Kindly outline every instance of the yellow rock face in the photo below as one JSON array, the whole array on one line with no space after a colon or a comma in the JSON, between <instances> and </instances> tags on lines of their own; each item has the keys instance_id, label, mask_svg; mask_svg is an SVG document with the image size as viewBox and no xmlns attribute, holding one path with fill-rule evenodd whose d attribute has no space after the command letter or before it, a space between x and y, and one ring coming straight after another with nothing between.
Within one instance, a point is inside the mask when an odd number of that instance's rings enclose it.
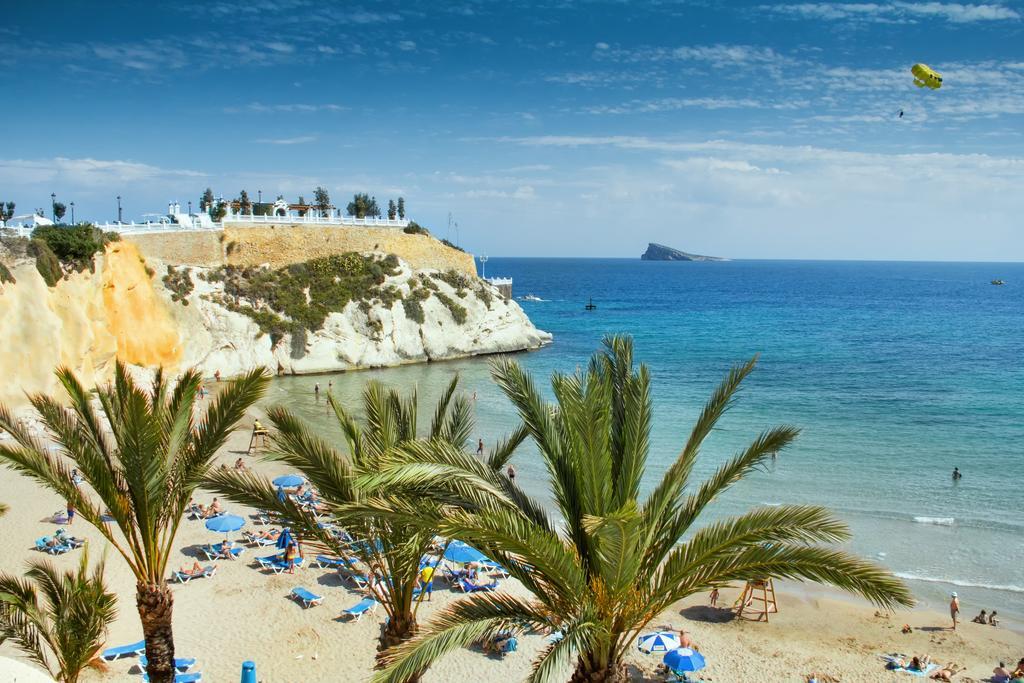
<instances>
[{"instance_id":1,"label":"yellow rock face","mask_svg":"<svg viewBox=\"0 0 1024 683\"><path fill-rule=\"evenodd\" d=\"M181 357L181 340L167 304L159 297L135 247L127 243L112 243L98 263L98 273L78 272L49 289L31 263L13 270L17 283L0 285L0 324L7 352L0 355L0 402L15 408L27 406L26 393L63 394L53 374L58 365L72 368L86 386L108 382L112 376L115 358L138 365L163 365L174 371Z\"/></svg>"}]
</instances>

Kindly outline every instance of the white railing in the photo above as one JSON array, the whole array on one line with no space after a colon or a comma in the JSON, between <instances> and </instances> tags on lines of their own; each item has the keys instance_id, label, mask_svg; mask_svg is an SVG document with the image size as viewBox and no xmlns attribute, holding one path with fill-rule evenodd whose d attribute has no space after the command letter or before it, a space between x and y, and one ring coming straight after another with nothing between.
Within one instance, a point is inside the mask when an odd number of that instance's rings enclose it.
<instances>
[{"instance_id":1,"label":"white railing","mask_svg":"<svg viewBox=\"0 0 1024 683\"><path fill-rule=\"evenodd\" d=\"M513 282L512 278L504 277L492 277L484 279L494 286L501 286L506 285L511 286Z\"/></svg>"},{"instance_id":2,"label":"white railing","mask_svg":"<svg viewBox=\"0 0 1024 683\"><path fill-rule=\"evenodd\" d=\"M26 237L30 237L34 229L34 226L13 225L9 226L0 227L0 236Z\"/></svg>"},{"instance_id":3,"label":"white railing","mask_svg":"<svg viewBox=\"0 0 1024 683\"><path fill-rule=\"evenodd\" d=\"M232 214L224 217L223 223L257 223L272 224L276 223L299 224L360 226L403 228L409 226L409 221L405 219L393 219L378 217L359 218L352 216L272 216L245 214Z\"/></svg>"}]
</instances>

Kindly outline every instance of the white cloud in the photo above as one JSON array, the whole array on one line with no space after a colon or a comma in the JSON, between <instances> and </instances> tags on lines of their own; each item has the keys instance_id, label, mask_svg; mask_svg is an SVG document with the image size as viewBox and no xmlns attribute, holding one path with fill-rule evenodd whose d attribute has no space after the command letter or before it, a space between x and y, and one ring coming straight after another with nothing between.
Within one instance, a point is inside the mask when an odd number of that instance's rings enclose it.
<instances>
[{"instance_id":1,"label":"white cloud","mask_svg":"<svg viewBox=\"0 0 1024 683\"><path fill-rule=\"evenodd\" d=\"M604 42L599 42L594 45L596 50L606 50L610 49L610 45L608 43Z\"/></svg>"},{"instance_id":2,"label":"white cloud","mask_svg":"<svg viewBox=\"0 0 1024 683\"><path fill-rule=\"evenodd\" d=\"M295 50L294 46L284 42L274 41L266 44L267 48L275 52L288 54L289 53L293 53Z\"/></svg>"},{"instance_id":3,"label":"white cloud","mask_svg":"<svg viewBox=\"0 0 1024 683\"><path fill-rule=\"evenodd\" d=\"M305 136L300 136L289 138L269 139L265 138L255 140L255 142L263 144L288 145L302 144L316 141L318 137L310 135Z\"/></svg>"},{"instance_id":4,"label":"white cloud","mask_svg":"<svg viewBox=\"0 0 1024 683\"><path fill-rule=\"evenodd\" d=\"M654 113L674 111L690 108L697 108L710 110L729 109L796 109L808 106L808 102L803 100L794 100L777 103L773 103L747 98L711 97L699 98L664 98L652 100L633 100L629 102L617 105L601 105L588 108L587 112L595 114L625 114Z\"/></svg>"},{"instance_id":5,"label":"white cloud","mask_svg":"<svg viewBox=\"0 0 1024 683\"><path fill-rule=\"evenodd\" d=\"M412 51L416 50L417 45L414 41L408 40L402 40L397 43L398 50L407 51Z\"/></svg>"},{"instance_id":6,"label":"white cloud","mask_svg":"<svg viewBox=\"0 0 1024 683\"><path fill-rule=\"evenodd\" d=\"M647 62L702 62L717 68L725 68L738 65L765 64L776 64L790 62L788 58L768 47L760 47L748 45L716 44L712 45L682 46L673 48L665 47L645 47L602 50L594 53L595 58L605 61L628 63Z\"/></svg>"},{"instance_id":7,"label":"white cloud","mask_svg":"<svg viewBox=\"0 0 1024 683\"><path fill-rule=\"evenodd\" d=\"M22 159L0 160L0 184L7 186L30 186L44 183L53 186L59 185L64 186L71 185L92 188L106 188L116 195L118 187L126 183L205 178L207 174L192 170L163 168L147 164L123 160L103 160L91 158L59 158L30 160Z\"/></svg>"},{"instance_id":8,"label":"white cloud","mask_svg":"<svg viewBox=\"0 0 1024 683\"><path fill-rule=\"evenodd\" d=\"M308 113L324 111L331 112L347 111L347 107L333 103L319 104L297 103L287 103L267 104L259 102L253 102L242 106L225 107L223 111L227 113L253 112L258 113L271 113L275 112L292 113Z\"/></svg>"},{"instance_id":9,"label":"white cloud","mask_svg":"<svg viewBox=\"0 0 1024 683\"><path fill-rule=\"evenodd\" d=\"M899 23L913 22L919 19L941 19L953 23L967 23L987 21L1007 21L1018 20L1022 17L1017 10L1002 5L988 4L971 4L932 2L841 3L818 2L814 3L780 4L763 6L759 8L779 15L810 19L861 21L879 23Z\"/></svg>"}]
</instances>

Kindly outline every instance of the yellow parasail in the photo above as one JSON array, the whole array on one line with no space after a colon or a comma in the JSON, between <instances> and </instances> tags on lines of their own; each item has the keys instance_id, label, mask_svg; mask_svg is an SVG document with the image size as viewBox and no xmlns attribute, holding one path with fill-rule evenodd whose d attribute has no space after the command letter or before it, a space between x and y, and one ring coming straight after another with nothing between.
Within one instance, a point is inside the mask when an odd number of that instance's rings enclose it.
<instances>
[{"instance_id":1,"label":"yellow parasail","mask_svg":"<svg viewBox=\"0 0 1024 683\"><path fill-rule=\"evenodd\" d=\"M934 90L939 89L942 85L943 80L941 75L933 70L925 64L919 63L911 67L911 71L914 76L914 84L919 88L927 87Z\"/></svg>"}]
</instances>

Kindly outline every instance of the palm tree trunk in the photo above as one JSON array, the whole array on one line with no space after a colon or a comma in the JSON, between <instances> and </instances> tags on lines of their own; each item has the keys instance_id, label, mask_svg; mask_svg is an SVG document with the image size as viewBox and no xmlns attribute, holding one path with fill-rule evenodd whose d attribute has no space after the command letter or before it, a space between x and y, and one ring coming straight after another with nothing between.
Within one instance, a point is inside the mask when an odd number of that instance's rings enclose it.
<instances>
[{"instance_id":1,"label":"palm tree trunk","mask_svg":"<svg viewBox=\"0 0 1024 683\"><path fill-rule=\"evenodd\" d=\"M383 669L383 662L388 650L410 639L416 634L417 626L415 618L410 612L390 619L382 631L378 644L377 667ZM406 679L405 683L418 683L420 677L418 675Z\"/></svg>"},{"instance_id":2,"label":"palm tree trunk","mask_svg":"<svg viewBox=\"0 0 1024 683\"><path fill-rule=\"evenodd\" d=\"M173 595L165 581L157 584L137 583L137 605L146 645L147 671L151 683L173 683L175 673L174 666L174 647L172 627Z\"/></svg>"},{"instance_id":3,"label":"palm tree trunk","mask_svg":"<svg viewBox=\"0 0 1024 683\"><path fill-rule=\"evenodd\" d=\"M624 664L617 660L610 662L597 662L592 658L581 655L577 661L577 666L570 679L570 683L627 683L629 679L628 673Z\"/></svg>"}]
</instances>

